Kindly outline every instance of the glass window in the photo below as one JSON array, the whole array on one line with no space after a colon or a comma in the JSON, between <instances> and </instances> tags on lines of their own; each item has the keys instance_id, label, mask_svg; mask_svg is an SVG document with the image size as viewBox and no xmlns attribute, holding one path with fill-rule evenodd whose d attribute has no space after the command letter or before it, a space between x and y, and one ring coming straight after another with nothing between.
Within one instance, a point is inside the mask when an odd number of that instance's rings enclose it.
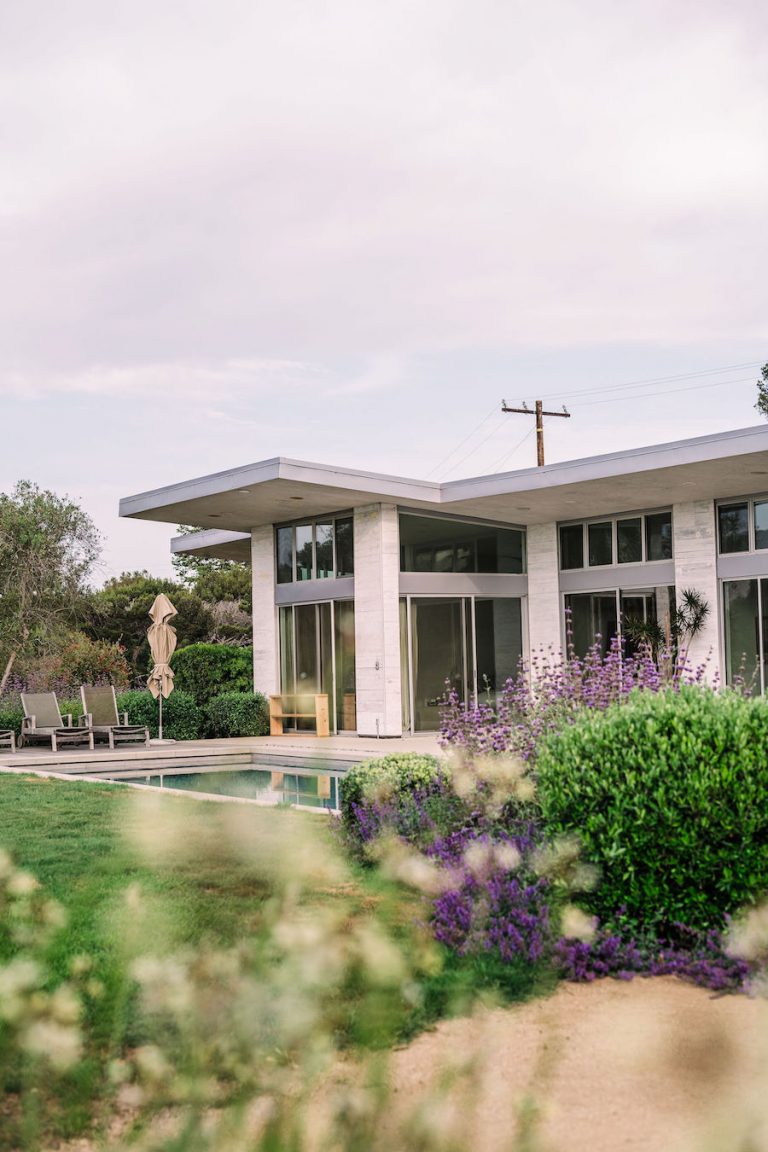
<instances>
[{"instance_id":1,"label":"glass window","mask_svg":"<svg viewBox=\"0 0 768 1152\"><path fill-rule=\"evenodd\" d=\"M748 513L748 503L735 504L718 507L718 520L719 542L721 553L746 552L749 548Z\"/></svg>"},{"instance_id":2,"label":"glass window","mask_svg":"<svg viewBox=\"0 0 768 1152\"><path fill-rule=\"evenodd\" d=\"M612 522L608 522L594 523L588 525L588 539L589 563L590 567L612 565Z\"/></svg>"},{"instance_id":3,"label":"glass window","mask_svg":"<svg viewBox=\"0 0 768 1152\"><path fill-rule=\"evenodd\" d=\"M755 549L768 549L768 501L755 501L754 508Z\"/></svg>"},{"instance_id":4,"label":"glass window","mask_svg":"<svg viewBox=\"0 0 768 1152\"><path fill-rule=\"evenodd\" d=\"M647 561L667 560L672 558L672 520L670 512L662 512L645 516L646 538L646 557Z\"/></svg>"},{"instance_id":5,"label":"glass window","mask_svg":"<svg viewBox=\"0 0 768 1152\"><path fill-rule=\"evenodd\" d=\"M560 528L560 541L561 567L564 570L584 568L583 524L564 526Z\"/></svg>"},{"instance_id":6,"label":"glass window","mask_svg":"<svg viewBox=\"0 0 768 1152\"><path fill-rule=\"evenodd\" d=\"M333 523L317 523L315 527L316 537L316 548L315 552L316 568L316 579L332 578L333 574Z\"/></svg>"},{"instance_id":7,"label":"glass window","mask_svg":"<svg viewBox=\"0 0 768 1152\"><path fill-rule=\"evenodd\" d=\"M402 514L400 518L400 554L401 572L439 572L522 573L524 569L524 534L521 530L500 528L438 518Z\"/></svg>"},{"instance_id":8,"label":"glass window","mask_svg":"<svg viewBox=\"0 0 768 1152\"><path fill-rule=\"evenodd\" d=\"M277 528L277 583L287 583L293 581L293 529L289 527Z\"/></svg>"},{"instance_id":9,"label":"glass window","mask_svg":"<svg viewBox=\"0 0 768 1152\"><path fill-rule=\"evenodd\" d=\"M642 521L640 517L617 520L617 558L619 564L630 563L642 563Z\"/></svg>"},{"instance_id":10,"label":"glass window","mask_svg":"<svg viewBox=\"0 0 768 1152\"><path fill-rule=\"evenodd\" d=\"M566 619L569 641L576 655L582 660L594 643L599 640L601 650L605 652L618 631L618 618L615 592L600 593L573 594L565 596L565 605L568 612Z\"/></svg>"},{"instance_id":11,"label":"glass window","mask_svg":"<svg viewBox=\"0 0 768 1152\"><path fill-rule=\"evenodd\" d=\"M349 517L335 520L336 558L336 576L340 578L353 576L354 572L353 525L353 519Z\"/></svg>"},{"instance_id":12,"label":"glass window","mask_svg":"<svg viewBox=\"0 0 768 1152\"><path fill-rule=\"evenodd\" d=\"M296 579L300 581L313 579L313 524L304 524L295 526L296 560Z\"/></svg>"},{"instance_id":13,"label":"glass window","mask_svg":"<svg viewBox=\"0 0 768 1152\"><path fill-rule=\"evenodd\" d=\"M740 677L744 678L748 687L759 690L760 624L757 580L726 581L723 586L724 602L727 681L731 684Z\"/></svg>"}]
</instances>

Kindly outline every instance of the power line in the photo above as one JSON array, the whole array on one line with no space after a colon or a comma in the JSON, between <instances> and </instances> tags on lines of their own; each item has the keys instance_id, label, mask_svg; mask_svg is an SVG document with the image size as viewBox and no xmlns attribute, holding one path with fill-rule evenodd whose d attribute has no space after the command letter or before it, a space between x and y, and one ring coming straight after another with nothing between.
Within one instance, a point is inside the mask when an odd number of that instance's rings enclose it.
<instances>
[{"instance_id":1,"label":"power line","mask_svg":"<svg viewBox=\"0 0 768 1152\"><path fill-rule=\"evenodd\" d=\"M445 456L443 457L427 475L427 479L440 469L454 454L460 450L497 411L497 407L495 404L487 415L482 419L478 425Z\"/></svg>"},{"instance_id":2,"label":"power line","mask_svg":"<svg viewBox=\"0 0 768 1152\"><path fill-rule=\"evenodd\" d=\"M490 433L485 437L458 461L451 465L449 471L455 471L456 468L460 467L462 463L476 452L484 444L503 427L505 422L502 420L492 428Z\"/></svg>"},{"instance_id":3,"label":"power line","mask_svg":"<svg viewBox=\"0 0 768 1152\"><path fill-rule=\"evenodd\" d=\"M598 394L630 388L665 383L672 383L679 380L696 379L725 372L755 367L760 367L760 361L732 365L691 373L687 373L655 378L651 378L602 387L596 386L590 388L578 390L569 394L568 399L581 395ZM544 394L541 400L547 400L560 397L560 393Z\"/></svg>"},{"instance_id":4,"label":"power line","mask_svg":"<svg viewBox=\"0 0 768 1152\"><path fill-rule=\"evenodd\" d=\"M736 380L720 381L704 384L698 384L676 389L667 389L659 392L647 393L642 393L630 396L624 396L610 397L606 399L585 401L578 406L582 407L614 402L623 402L660 396L666 396L693 390L700 390L750 382L753 377L744 377Z\"/></svg>"},{"instance_id":5,"label":"power line","mask_svg":"<svg viewBox=\"0 0 768 1152\"><path fill-rule=\"evenodd\" d=\"M491 467L491 473L495 472L521 448L531 436L533 436L536 430L535 425L527 432L515 446L496 461Z\"/></svg>"}]
</instances>

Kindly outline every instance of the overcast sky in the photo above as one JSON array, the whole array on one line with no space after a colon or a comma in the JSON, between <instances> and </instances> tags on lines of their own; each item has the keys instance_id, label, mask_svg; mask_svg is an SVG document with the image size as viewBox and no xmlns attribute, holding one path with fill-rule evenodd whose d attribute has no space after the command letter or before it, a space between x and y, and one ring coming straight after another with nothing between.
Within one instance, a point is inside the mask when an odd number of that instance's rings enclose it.
<instances>
[{"instance_id":1,"label":"overcast sky","mask_svg":"<svg viewBox=\"0 0 768 1152\"><path fill-rule=\"evenodd\" d=\"M501 399L567 403L574 417L547 424L548 462L753 424L757 366L768 359L768 9L763 0L579 0L274 0L181 0L173 5L143 0L28 0L0 5L0 491L24 477L80 499L107 538L102 578L128 568L167 572L170 528L117 519L118 497L277 454L438 480L534 464L532 420L498 413Z\"/></svg>"}]
</instances>

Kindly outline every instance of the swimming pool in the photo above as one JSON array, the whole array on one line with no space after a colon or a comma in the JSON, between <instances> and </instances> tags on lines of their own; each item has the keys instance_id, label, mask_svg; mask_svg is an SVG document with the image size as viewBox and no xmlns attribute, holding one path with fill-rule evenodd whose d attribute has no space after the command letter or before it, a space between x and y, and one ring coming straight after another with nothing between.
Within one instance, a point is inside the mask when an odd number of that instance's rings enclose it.
<instances>
[{"instance_id":1,"label":"swimming pool","mask_svg":"<svg viewBox=\"0 0 768 1152\"><path fill-rule=\"evenodd\" d=\"M125 782L191 792L202 795L220 795L261 801L267 804L289 804L297 807L334 812L339 810L340 779L337 773L303 772L293 768L289 771L276 768L255 767L238 770L199 771L194 769L161 771L125 776L121 774L119 779Z\"/></svg>"}]
</instances>

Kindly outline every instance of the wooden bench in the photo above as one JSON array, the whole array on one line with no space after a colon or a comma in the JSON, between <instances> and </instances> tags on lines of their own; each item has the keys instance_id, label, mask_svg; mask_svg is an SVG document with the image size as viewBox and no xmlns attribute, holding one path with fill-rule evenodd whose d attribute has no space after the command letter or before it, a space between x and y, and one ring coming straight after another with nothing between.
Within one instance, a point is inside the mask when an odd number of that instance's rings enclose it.
<instances>
[{"instance_id":1,"label":"wooden bench","mask_svg":"<svg viewBox=\"0 0 768 1152\"><path fill-rule=\"evenodd\" d=\"M320 737L330 737L328 694L284 694L269 696L270 736L284 735L284 720L311 719L315 721L316 735Z\"/></svg>"},{"instance_id":2,"label":"wooden bench","mask_svg":"<svg viewBox=\"0 0 768 1152\"><path fill-rule=\"evenodd\" d=\"M2 730L0 733L0 747L7 746L13 754L17 751L15 733L10 730Z\"/></svg>"}]
</instances>

